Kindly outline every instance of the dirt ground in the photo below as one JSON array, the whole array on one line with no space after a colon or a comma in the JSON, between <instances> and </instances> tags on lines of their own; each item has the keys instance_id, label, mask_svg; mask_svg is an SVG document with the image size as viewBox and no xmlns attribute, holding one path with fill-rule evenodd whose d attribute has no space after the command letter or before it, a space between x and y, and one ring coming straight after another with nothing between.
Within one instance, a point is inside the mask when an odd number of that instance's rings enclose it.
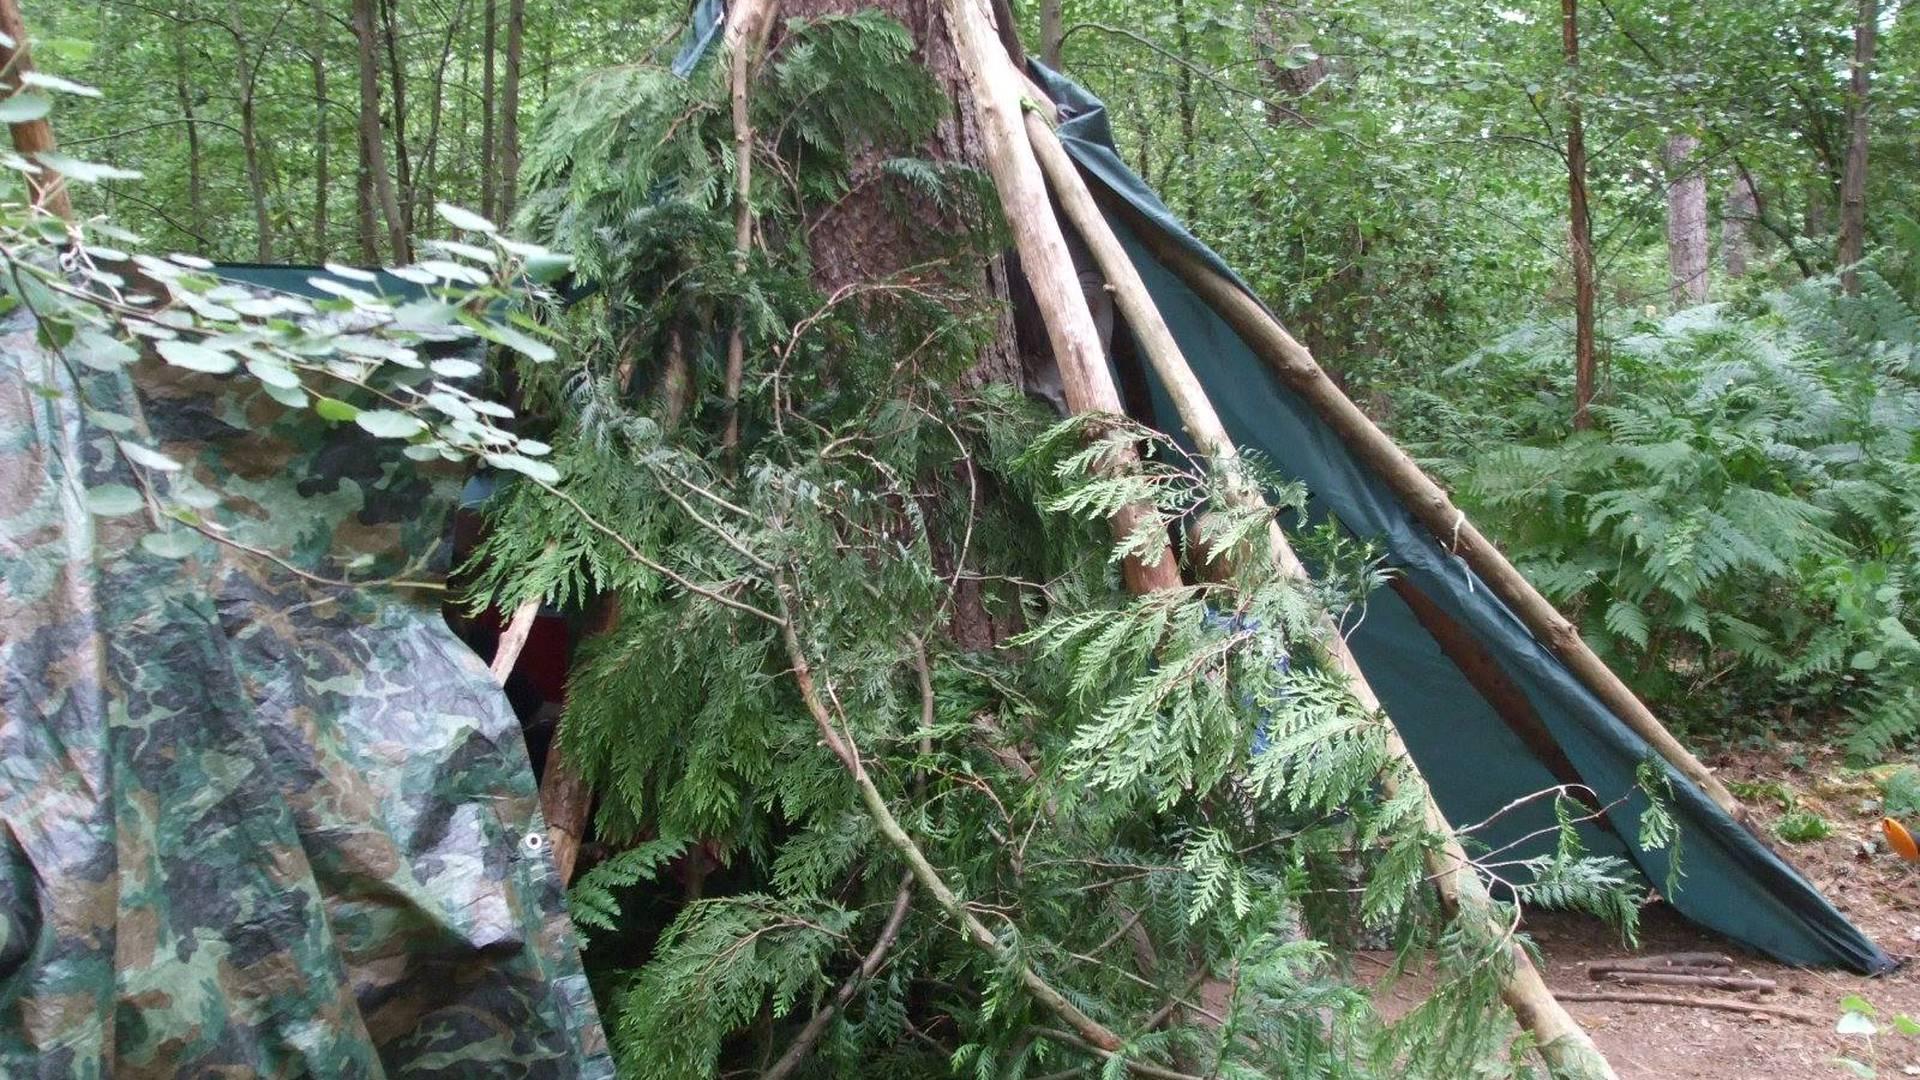
<instances>
[{"instance_id":1,"label":"dirt ground","mask_svg":"<svg viewBox=\"0 0 1920 1080\"><path fill-rule=\"evenodd\" d=\"M1874 1067L1879 1078L1920 1076L1920 1038L1891 1034L1891 1016L1902 1012L1920 1021L1920 866L1899 861L1881 843L1877 794L1865 781L1840 779L1837 761L1817 754L1801 768L1789 766L1799 748L1783 746L1764 754L1726 755L1708 760L1728 781L1779 782L1802 807L1818 813L1836 826L1831 838L1799 844L1775 843L1835 905L1890 954L1908 962L1892 974L1871 979L1839 972L1785 967L1689 926L1663 906L1648 907L1643 921L1640 953L1713 952L1731 956L1740 972L1778 981L1778 991L1759 995L1654 987L1606 987L1699 997L1748 998L1820 1015L1821 1024L1695 1007L1568 1001L1568 1010L1590 1033L1622 1079L1749 1080L1756 1078L1843 1078L1861 1075L1836 1061L1843 1055ZM1537 912L1526 927L1546 957L1548 984L1558 991L1602 990L1586 975L1589 964L1633 955L1610 930L1588 917ZM1873 1039L1837 1033L1841 1000L1853 994L1878 1008L1883 1034ZM1748 799L1751 810L1770 827L1783 811L1773 799ZM1408 976L1388 996L1412 1002L1425 993L1419 978Z\"/></svg>"}]
</instances>

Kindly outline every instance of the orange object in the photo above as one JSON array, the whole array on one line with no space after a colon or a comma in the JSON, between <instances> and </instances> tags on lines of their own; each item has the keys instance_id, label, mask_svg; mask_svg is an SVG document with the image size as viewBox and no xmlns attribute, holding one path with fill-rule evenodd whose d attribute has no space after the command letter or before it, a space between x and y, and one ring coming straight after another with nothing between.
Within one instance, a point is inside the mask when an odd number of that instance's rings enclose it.
<instances>
[{"instance_id":1,"label":"orange object","mask_svg":"<svg viewBox=\"0 0 1920 1080\"><path fill-rule=\"evenodd\" d=\"M1910 832L1900 822L1890 818L1883 818L1882 829L1890 848L1903 859L1910 862L1920 862L1920 846Z\"/></svg>"}]
</instances>

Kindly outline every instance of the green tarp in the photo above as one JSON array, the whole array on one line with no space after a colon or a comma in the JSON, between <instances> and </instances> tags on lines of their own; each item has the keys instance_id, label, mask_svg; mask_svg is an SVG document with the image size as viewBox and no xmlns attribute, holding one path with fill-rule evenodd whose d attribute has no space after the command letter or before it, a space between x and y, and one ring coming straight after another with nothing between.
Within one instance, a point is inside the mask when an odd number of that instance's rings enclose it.
<instances>
[{"instance_id":1,"label":"green tarp","mask_svg":"<svg viewBox=\"0 0 1920 1080\"><path fill-rule=\"evenodd\" d=\"M18 315L0 326L0 1074L7 1077L290 1076L605 1077L613 1073L547 846L519 724L481 662L444 625L435 591L377 587L339 588L302 576L438 580L460 470L419 465L356 429L283 409L242 380L215 379L148 362L132 376L79 369L80 383L35 344L32 323ZM134 481L109 439L126 424L186 466L161 482L219 494L239 543L281 555L285 566L192 536L184 559L145 550L146 515L94 517L83 502L88 487Z\"/></svg>"},{"instance_id":2,"label":"green tarp","mask_svg":"<svg viewBox=\"0 0 1920 1080\"><path fill-rule=\"evenodd\" d=\"M1590 849L1624 856L1663 891L1669 879L1669 851L1643 848L1636 841L1644 798L1634 794L1636 767L1654 753L1545 648L1473 572L1441 544L1305 402L1287 390L1225 320L1155 258L1118 215L1108 216L1235 442L1257 451L1310 492L1309 515L1333 518L1354 535L1380 545L1392 569L1471 637L1526 700L1555 745L1552 768L1501 718L1393 589L1375 591L1349 642L1445 812L1455 824L1478 823L1519 798L1561 784L1569 767L1603 805L1630 796L1606 815L1609 829L1584 832ZM1669 768L1681 836L1683 873L1668 900L1689 919L1785 961L1878 973L1894 964L1786 862ZM1127 216L1163 233L1231 279L1232 269L1190 234L1116 154L1103 103L1068 80L1036 63L1031 73L1061 109L1060 138L1091 184L1130 208ZM1549 800L1537 800L1473 833L1503 863L1544 853L1551 844L1553 816ZM1181 428L1163 390L1154 383L1155 426L1172 433Z\"/></svg>"}]
</instances>

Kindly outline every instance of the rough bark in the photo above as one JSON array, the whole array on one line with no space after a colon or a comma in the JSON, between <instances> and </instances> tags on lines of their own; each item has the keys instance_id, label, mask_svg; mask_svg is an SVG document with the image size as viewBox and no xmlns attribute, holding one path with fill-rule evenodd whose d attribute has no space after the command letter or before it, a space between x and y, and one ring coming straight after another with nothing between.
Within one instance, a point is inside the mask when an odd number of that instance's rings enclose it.
<instances>
[{"instance_id":1,"label":"rough bark","mask_svg":"<svg viewBox=\"0 0 1920 1080\"><path fill-rule=\"evenodd\" d=\"M1697 137L1682 134L1669 137L1665 149L1665 161L1668 173L1667 212L1667 240L1669 259L1671 300L1676 308L1706 302L1709 283L1709 255L1706 205L1706 179L1695 159L1701 145Z\"/></svg>"},{"instance_id":2,"label":"rough bark","mask_svg":"<svg viewBox=\"0 0 1920 1080\"><path fill-rule=\"evenodd\" d=\"M502 92L500 131L500 187L495 206L499 219L503 221L511 219L516 203L518 170L520 166L519 117L524 45L525 0L508 0L507 37Z\"/></svg>"},{"instance_id":3,"label":"rough bark","mask_svg":"<svg viewBox=\"0 0 1920 1080\"><path fill-rule=\"evenodd\" d=\"M497 109L495 80L497 45L498 0L484 0L481 107L482 115L479 153L481 166L480 201L482 216L494 220L498 185L495 155L495 122Z\"/></svg>"},{"instance_id":4,"label":"rough bark","mask_svg":"<svg viewBox=\"0 0 1920 1080\"><path fill-rule=\"evenodd\" d=\"M1061 70L1064 35L1063 0L1040 0L1040 33L1042 62L1056 71Z\"/></svg>"},{"instance_id":5,"label":"rough bark","mask_svg":"<svg viewBox=\"0 0 1920 1080\"><path fill-rule=\"evenodd\" d=\"M940 250L931 243L941 231L963 226L918 194L896 192L892 199L875 179L882 162L900 148L873 148L855 152L851 181L855 190L846 198L809 217L806 223L816 286L828 295L852 283L890 280L923 263ZM944 5L926 0L787 0L782 6L782 18L871 10L882 11L907 26L917 45L916 59L956 108L938 127L930 141L912 152L933 161L978 164L983 160L979 127L953 47ZM959 280L992 305L997 322L991 342L967 377L967 383L1018 382L1021 369L1012 322L1008 270L1004 259L988 259L976 278Z\"/></svg>"},{"instance_id":6,"label":"rough bark","mask_svg":"<svg viewBox=\"0 0 1920 1080\"><path fill-rule=\"evenodd\" d=\"M1751 226L1759 216L1758 196L1748 175L1743 171L1737 171L1732 180L1723 208L1721 239L1724 271L1729 279L1737 279L1746 275L1753 252L1751 248Z\"/></svg>"},{"instance_id":7,"label":"rough bark","mask_svg":"<svg viewBox=\"0 0 1920 1080\"><path fill-rule=\"evenodd\" d=\"M1292 10L1270 0L1256 7L1254 15L1254 41L1258 55L1261 80L1269 96L1265 110L1270 125L1312 126L1302 106L1302 100L1326 78L1328 69L1325 59L1312 51L1302 54L1297 39L1300 31L1299 20Z\"/></svg>"},{"instance_id":8,"label":"rough bark","mask_svg":"<svg viewBox=\"0 0 1920 1080\"><path fill-rule=\"evenodd\" d=\"M1587 168L1581 100L1579 53L1579 25L1577 0L1562 0L1562 46L1568 84L1566 104L1566 160L1569 194L1569 252L1574 288L1575 324L1575 368L1576 382L1573 424L1577 430L1592 427L1590 408L1596 385L1595 283L1591 220L1587 184Z\"/></svg>"},{"instance_id":9,"label":"rough bark","mask_svg":"<svg viewBox=\"0 0 1920 1080\"><path fill-rule=\"evenodd\" d=\"M375 24L374 0L353 0L351 22L356 39L360 98L359 105L358 138L363 175L361 179L364 208L362 214L362 249L370 261L378 261L377 245L373 242L372 217L376 198L379 214L385 219L393 262L409 261L408 239L387 161L380 111L380 75Z\"/></svg>"},{"instance_id":10,"label":"rough bark","mask_svg":"<svg viewBox=\"0 0 1920 1080\"><path fill-rule=\"evenodd\" d=\"M1836 259L1841 268L1841 287L1850 296L1859 292L1859 277L1853 268L1865 254L1866 187L1870 130L1869 120L1871 72L1876 45L1878 13L1878 0L1859 0L1854 53L1850 69L1849 112L1849 139L1841 186L1841 219Z\"/></svg>"},{"instance_id":11,"label":"rough bark","mask_svg":"<svg viewBox=\"0 0 1920 1080\"><path fill-rule=\"evenodd\" d=\"M313 256L316 261L324 261L330 256L329 223L330 148L326 58L326 43L332 27L324 0L312 0L310 9L313 19L312 37L309 45L315 106L315 133L313 193Z\"/></svg>"},{"instance_id":12,"label":"rough bark","mask_svg":"<svg viewBox=\"0 0 1920 1080\"><path fill-rule=\"evenodd\" d=\"M34 69L30 53L30 38L15 0L0 0L0 33L12 40L13 46L0 45L0 71L9 77L8 89L17 88L21 74ZM30 199L33 206L62 219L72 219L73 213L64 178L48 169L28 177ZM9 124L10 136L15 151L30 159L56 148L52 130L45 118L38 120Z\"/></svg>"}]
</instances>

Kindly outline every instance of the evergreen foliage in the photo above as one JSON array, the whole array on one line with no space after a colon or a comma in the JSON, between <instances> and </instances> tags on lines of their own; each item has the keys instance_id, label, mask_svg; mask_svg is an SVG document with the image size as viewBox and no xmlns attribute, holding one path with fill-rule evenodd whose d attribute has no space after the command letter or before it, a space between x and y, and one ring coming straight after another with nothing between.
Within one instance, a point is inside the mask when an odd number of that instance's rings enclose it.
<instances>
[{"instance_id":1,"label":"evergreen foliage","mask_svg":"<svg viewBox=\"0 0 1920 1080\"><path fill-rule=\"evenodd\" d=\"M522 371L524 394L541 402L560 482L522 478L494 499L470 601L512 606L532 597L597 605L609 617L574 669L561 745L601 797L594 830L610 854L573 889L617 1052L628 1075L681 1079L764 1065L883 941L875 977L855 982L805 1067L811 1075L1029 1076L1087 1063L1119 1076L1134 1062L1196 1075L1368 1075L1408 1062L1456 1073L1500 1058L1511 1033L1494 985L1506 944L1435 916L1422 859L1431 844L1417 798L1381 799L1385 724L1315 661L1318 610L1347 610L1378 578L1365 553L1323 543L1333 573L1314 587L1291 583L1264 554L1270 510L1236 509L1225 493L1267 475L1218 475L1161 436L1110 416L1055 425L1011 388L963 381L995 313L968 281L1002 234L976 176L909 156L941 112L897 25L869 15L786 24L754 88L756 250L743 276L732 269L732 135L715 59L684 84L657 70L601 73L558 101L528 164L538 183L523 224L573 246L598 295L566 316L568 363ZM812 213L868 183L955 220L950 254L899 276L823 296L813 285L805 235ZM1392 1028L1380 1023L1326 944L1384 932L1412 954L1432 949L1448 974L1445 1001ZM1159 548L1170 527L1233 567L1222 579L1132 599L1119 588L1119 561ZM1636 888L1609 864L1563 849L1544 899L1624 917ZM737 403L725 400L712 344L740 318L755 374ZM1123 1036L1119 1052L1094 1051L1065 1030L1041 985ZM1138 533L1112 541L1104 519L1128 502L1154 510ZM714 863L678 896L664 870L675 857ZM666 364L677 343L700 391L680 403ZM919 857L952 893L951 904L903 873ZM951 631L963 623L997 628L999 645L960 640ZM912 905L894 940L881 927L904 888ZM717 435L736 407L743 437L733 448ZM1113 466L1120 445L1145 450L1137 470Z\"/></svg>"}]
</instances>

